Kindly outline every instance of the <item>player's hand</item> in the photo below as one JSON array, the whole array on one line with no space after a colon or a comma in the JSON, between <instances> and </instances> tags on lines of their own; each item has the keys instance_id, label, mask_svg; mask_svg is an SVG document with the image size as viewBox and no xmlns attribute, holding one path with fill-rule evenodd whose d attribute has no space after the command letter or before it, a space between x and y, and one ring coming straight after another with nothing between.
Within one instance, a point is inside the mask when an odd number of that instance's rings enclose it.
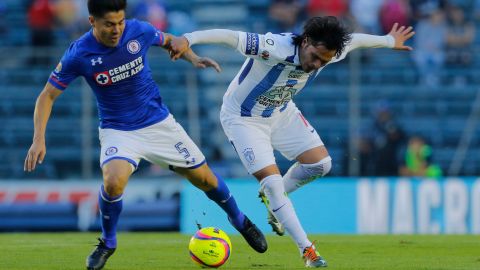
<instances>
[{"instance_id":1,"label":"player's hand","mask_svg":"<svg viewBox=\"0 0 480 270\"><path fill-rule=\"evenodd\" d=\"M398 23L395 23L392 28L388 35L390 35L394 38L395 42L393 49L400 50L406 50L410 51L413 50L412 47L404 45L405 41L406 41L412 37L415 33L412 26L407 27L403 26L398 27Z\"/></svg>"},{"instance_id":2,"label":"player's hand","mask_svg":"<svg viewBox=\"0 0 480 270\"><path fill-rule=\"evenodd\" d=\"M185 37L181 36L182 37L172 37L170 43L170 49L169 47L170 56L172 60L176 60L180 58L185 52L189 50L189 43L187 39Z\"/></svg>"},{"instance_id":3,"label":"player's hand","mask_svg":"<svg viewBox=\"0 0 480 270\"><path fill-rule=\"evenodd\" d=\"M195 67L200 68L204 68L211 67L215 69L216 71L220 73L221 72L221 68L219 64L214 60L207 57L200 57L193 63L192 63Z\"/></svg>"},{"instance_id":4,"label":"player's hand","mask_svg":"<svg viewBox=\"0 0 480 270\"><path fill-rule=\"evenodd\" d=\"M40 164L42 163L45 156L46 152L45 140L34 140L27 154L24 164L24 171L26 171L30 172L34 170L35 170L36 164Z\"/></svg>"}]
</instances>

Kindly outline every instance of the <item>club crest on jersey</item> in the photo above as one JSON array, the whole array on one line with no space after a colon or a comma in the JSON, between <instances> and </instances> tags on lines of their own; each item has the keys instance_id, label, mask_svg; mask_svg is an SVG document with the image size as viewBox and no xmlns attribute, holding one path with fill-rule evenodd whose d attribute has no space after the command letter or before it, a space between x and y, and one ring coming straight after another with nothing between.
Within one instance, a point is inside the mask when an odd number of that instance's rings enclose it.
<instances>
[{"instance_id":1,"label":"club crest on jersey","mask_svg":"<svg viewBox=\"0 0 480 270\"><path fill-rule=\"evenodd\" d=\"M132 54L136 54L140 51L141 47L140 43L136 40L132 40L127 43L127 50Z\"/></svg>"},{"instance_id":2,"label":"club crest on jersey","mask_svg":"<svg viewBox=\"0 0 480 270\"><path fill-rule=\"evenodd\" d=\"M252 148L247 148L243 150L243 154L245 159L249 164L249 165L253 165L255 162L255 156L253 151Z\"/></svg>"},{"instance_id":3,"label":"club crest on jersey","mask_svg":"<svg viewBox=\"0 0 480 270\"><path fill-rule=\"evenodd\" d=\"M117 153L118 151L119 150L115 147L110 147L106 149L105 154L106 156L110 156Z\"/></svg>"},{"instance_id":4,"label":"club crest on jersey","mask_svg":"<svg viewBox=\"0 0 480 270\"><path fill-rule=\"evenodd\" d=\"M94 66L97 64L103 64L102 59L103 58L99 57L96 59L91 59L91 63L93 67Z\"/></svg>"},{"instance_id":5,"label":"club crest on jersey","mask_svg":"<svg viewBox=\"0 0 480 270\"><path fill-rule=\"evenodd\" d=\"M106 71L104 72L96 73L94 76L95 81L100 85L108 85L112 83L109 75L108 71Z\"/></svg>"}]
</instances>

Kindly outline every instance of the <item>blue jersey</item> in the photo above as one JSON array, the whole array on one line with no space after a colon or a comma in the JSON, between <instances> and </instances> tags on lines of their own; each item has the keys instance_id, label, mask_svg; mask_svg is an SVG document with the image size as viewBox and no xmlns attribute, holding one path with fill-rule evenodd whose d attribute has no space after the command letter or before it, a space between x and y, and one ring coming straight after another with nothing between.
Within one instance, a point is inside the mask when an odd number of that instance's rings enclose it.
<instances>
[{"instance_id":1,"label":"blue jersey","mask_svg":"<svg viewBox=\"0 0 480 270\"><path fill-rule=\"evenodd\" d=\"M60 62L49 78L49 82L57 88L63 91L77 76L83 76L91 87L96 97L101 128L110 128L120 130L136 130L160 122L168 116L169 112L167 108L162 102L159 90L152 77L146 56L148 50L152 45L159 46L163 45L165 39L163 33L155 29L151 24L135 20L126 20L125 30L117 46L113 48L104 46L96 40L92 29L70 45L63 56Z\"/></svg>"}]
</instances>

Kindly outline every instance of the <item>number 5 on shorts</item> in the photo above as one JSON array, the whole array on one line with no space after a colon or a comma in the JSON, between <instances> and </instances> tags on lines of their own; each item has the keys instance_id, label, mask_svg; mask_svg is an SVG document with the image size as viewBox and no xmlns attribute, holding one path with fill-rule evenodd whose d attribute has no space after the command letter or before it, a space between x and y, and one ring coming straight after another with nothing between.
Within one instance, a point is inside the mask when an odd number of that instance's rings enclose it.
<instances>
[{"instance_id":1,"label":"number 5 on shorts","mask_svg":"<svg viewBox=\"0 0 480 270\"><path fill-rule=\"evenodd\" d=\"M190 155L190 154L186 148L182 146L184 144L181 142L177 142L179 143L175 144L175 147L180 154L183 154L183 157L186 159L191 156Z\"/></svg>"}]
</instances>

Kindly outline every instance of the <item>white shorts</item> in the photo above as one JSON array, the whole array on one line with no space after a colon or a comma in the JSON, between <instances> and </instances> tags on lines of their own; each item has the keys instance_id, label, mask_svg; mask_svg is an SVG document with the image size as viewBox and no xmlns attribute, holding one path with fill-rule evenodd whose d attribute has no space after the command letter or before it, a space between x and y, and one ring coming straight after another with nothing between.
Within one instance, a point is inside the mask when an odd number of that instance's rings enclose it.
<instances>
[{"instance_id":1,"label":"white shorts","mask_svg":"<svg viewBox=\"0 0 480 270\"><path fill-rule=\"evenodd\" d=\"M150 126L136 130L130 131L124 131L112 129L99 129L99 137L101 146L100 163L101 168L106 163L114 159L121 159L129 161L136 169L141 159L145 159L151 163L165 167L176 168L174 167L189 168L195 168L200 166L205 162L205 158L201 151L191 139L179 123L175 121L174 117L170 114L167 118L160 122Z\"/></svg>"},{"instance_id":2,"label":"white shorts","mask_svg":"<svg viewBox=\"0 0 480 270\"><path fill-rule=\"evenodd\" d=\"M303 116L294 103L290 103L287 108L283 112L275 114L271 117L267 118L255 117L243 117L228 112L222 108L220 119L225 133L235 149L247 171L252 174L270 165L276 164L273 151L277 150L289 160L294 160L302 153L313 148L324 145L316 131Z\"/></svg>"}]
</instances>

